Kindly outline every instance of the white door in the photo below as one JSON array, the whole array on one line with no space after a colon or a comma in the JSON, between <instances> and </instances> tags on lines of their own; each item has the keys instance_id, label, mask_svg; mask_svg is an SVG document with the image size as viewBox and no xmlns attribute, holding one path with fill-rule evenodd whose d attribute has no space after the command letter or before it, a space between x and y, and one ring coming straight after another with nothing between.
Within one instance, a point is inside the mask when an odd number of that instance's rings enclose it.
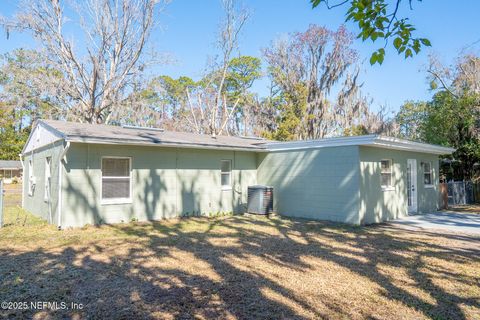
<instances>
[{"instance_id":1,"label":"white door","mask_svg":"<svg viewBox=\"0 0 480 320\"><path fill-rule=\"evenodd\" d=\"M407 159L407 188L408 210L409 213L417 213L417 164L416 159Z\"/></svg>"}]
</instances>

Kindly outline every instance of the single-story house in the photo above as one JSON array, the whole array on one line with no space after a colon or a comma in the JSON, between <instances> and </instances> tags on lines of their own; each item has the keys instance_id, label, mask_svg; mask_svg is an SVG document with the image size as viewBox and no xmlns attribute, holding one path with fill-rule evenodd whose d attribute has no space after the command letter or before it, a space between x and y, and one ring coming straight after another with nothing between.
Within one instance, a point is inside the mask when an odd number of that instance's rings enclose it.
<instances>
[{"instance_id":1,"label":"single-story house","mask_svg":"<svg viewBox=\"0 0 480 320\"><path fill-rule=\"evenodd\" d=\"M256 138L202 135L191 133L163 131L159 129L85 124L48 120L40 120L35 122L30 136L22 152L25 180L23 194L23 208L63 228L88 224L124 222L135 220L153 220L186 215L199 215L222 212L245 212L248 186L259 184L274 186L274 212L289 216L338 221L354 224L368 224L394 219L412 213L436 212L438 204L439 155L453 153L453 149L439 146L374 135L332 138L308 141L274 142Z\"/></svg>"},{"instance_id":2,"label":"single-story house","mask_svg":"<svg viewBox=\"0 0 480 320\"><path fill-rule=\"evenodd\" d=\"M16 180L21 180L22 176L22 165L20 161L16 160L0 160L0 180L2 180L7 184L14 182Z\"/></svg>"}]
</instances>

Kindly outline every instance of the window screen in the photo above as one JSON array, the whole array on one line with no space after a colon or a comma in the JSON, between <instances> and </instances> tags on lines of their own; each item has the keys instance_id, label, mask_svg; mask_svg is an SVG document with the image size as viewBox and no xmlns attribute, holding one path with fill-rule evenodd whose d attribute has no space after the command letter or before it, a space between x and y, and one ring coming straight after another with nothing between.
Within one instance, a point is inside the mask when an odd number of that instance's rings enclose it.
<instances>
[{"instance_id":1,"label":"window screen","mask_svg":"<svg viewBox=\"0 0 480 320\"><path fill-rule=\"evenodd\" d=\"M231 160L222 160L221 163L221 184L222 188L227 188L231 186Z\"/></svg>"},{"instance_id":2,"label":"window screen","mask_svg":"<svg viewBox=\"0 0 480 320\"><path fill-rule=\"evenodd\" d=\"M126 199L130 198L130 186L131 180L130 176L131 164L130 158L102 158L102 199Z\"/></svg>"},{"instance_id":3,"label":"window screen","mask_svg":"<svg viewBox=\"0 0 480 320\"><path fill-rule=\"evenodd\" d=\"M381 160L381 186L384 187L388 187L392 186L392 161L390 160Z\"/></svg>"}]
</instances>

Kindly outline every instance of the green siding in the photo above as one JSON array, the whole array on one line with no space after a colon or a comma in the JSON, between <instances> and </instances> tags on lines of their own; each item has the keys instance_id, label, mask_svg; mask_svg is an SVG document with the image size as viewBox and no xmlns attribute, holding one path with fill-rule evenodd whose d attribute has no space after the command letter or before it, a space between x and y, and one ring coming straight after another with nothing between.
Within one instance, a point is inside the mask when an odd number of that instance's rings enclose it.
<instances>
[{"instance_id":1,"label":"green siding","mask_svg":"<svg viewBox=\"0 0 480 320\"><path fill-rule=\"evenodd\" d=\"M220 212L243 212L245 207L248 185L256 184L256 154L252 152L243 152L139 146L117 146L73 143L67 155L66 174L63 186L63 219L62 226L77 226L102 222L110 223L133 220L154 220L182 215L205 214ZM101 186L101 158L108 156L132 157L132 203L124 204L101 204L100 194ZM226 159L232 160L232 178L233 186L231 190L222 191L220 183L220 163Z\"/></svg>"},{"instance_id":2,"label":"green siding","mask_svg":"<svg viewBox=\"0 0 480 320\"><path fill-rule=\"evenodd\" d=\"M274 210L283 215L316 219L338 221L356 224L360 223L358 214L359 194L359 159L357 146L348 146L344 147L332 147L301 151L276 152L259 155L258 178L258 183L274 186Z\"/></svg>"},{"instance_id":3,"label":"green siding","mask_svg":"<svg viewBox=\"0 0 480 320\"><path fill-rule=\"evenodd\" d=\"M372 147L360 147L361 186L360 187L360 219L362 224L375 223L390 220L404 216L408 213L406 181L407 163L407 159L417 159L417 183L418 213L425 213L432 212L437 210L438 197L438 174L439 170L438 165L438 156L429 154L395 150L384 149ZM381 187L380 162L383 159L392 159L393 167L393 174L392 178L393 182L394 190L383 191ZM421 166L422 160L424 162L428 161L432 162L433 174L433 188L425 188L423 178L423 170Z\"/></svg>"},{"instance_id":4,"label":"green siding","mask_svg":"<svg viewBox=\"0 0 480 320\"><path fill-rule=\"evenodd\" d=\"M247 200L247 187L256 183L274 186L274 210L282 215L360 224L376 223L407 215L406 167L408 159L417 159L418 213L437 211L438 189L438 157L434 155L361 146L330 147L308 150L264 153L141 146L131 146L72 143L62 167L63 179L61 227L66 227L105 222L112 223L133 220L155 220L183 215L202 215L220 212L244 212ZM63 140L25 155L24 208L52 223L57 225L59 157L63 149ZM100 196L101 186L101 158L110 156L132 157L132 202L124 204L102 204ZM383 191L380 182L380 163L381 159L393 159L394 190ZM44 202L44 179L45 159L48 155L52 157L52 179L51 202ZM232 190L222 190L220 168L221 160L232 160ZM423 170L420 164L429 160L433 165L433 188L426 188L423 184ZM28 161L32 158L37 182L34 195L28 196Z\"/></svg>"},{"instance_id":5,"label":"green siding","mask_svg":"<svg viewBox=\"0 0 480 320\"><path fill-rule=\"evenodd\" d=\"M24 157L24 165L25 169L24 173L23 194L23 208L46 220L50 223L54 224L58 224L58 188L59 158L63 150L63 141L58 141L58 142L30 152ZM50 201L45 201L45 172L46 158L51 156L51 169L52 173L51 178L51 194ZM29 169L29 161L32 160L33 168L33 174L36 178L36 186L32 195L29 195L28 190L28 182L30 174Z\"/></svg>"}]
</instances>

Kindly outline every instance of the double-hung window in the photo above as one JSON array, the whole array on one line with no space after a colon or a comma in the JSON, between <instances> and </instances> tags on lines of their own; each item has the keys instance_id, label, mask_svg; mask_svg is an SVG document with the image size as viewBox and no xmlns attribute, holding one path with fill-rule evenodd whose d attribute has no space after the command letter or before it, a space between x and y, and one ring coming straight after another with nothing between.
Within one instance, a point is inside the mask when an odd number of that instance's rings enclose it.
<instances>
[{"instance_id":1,"label":"double-hung window","mask_svg":"<svg viewBox=\"0 0 480 320\"><path fill-rule=\"evenodd\" d=\"M424 180L424 186L429 187L433 186L432 169L432 167L431 162L423 162L423 166Z\"/></svg>"},{"instance_id":2,"label":"double-hung window","mask_svg":"<svg viewBox=\"0 0 480 320\"><path fill-rule=\"evenodd\" d=\"M51 187L51 157L46 157L45 160L45 172L44 191L44 201L49 201L51 195L50 194L51 190L50 185Z\"/></svg>"},{"instance_id":3,"label":"double-hung window","mask_svg":"<svg viewBox=\"0 0 480 320\"><path fill-rule=\"evenodd\" d=\"M231 189L232 181L231 172L232 174L232 161L230 160L222 160L221 163L221 184L222 190L227 190Z\"/></svg>"},{"instance_id":4,"label":"double-hung window","mask_svg":"<svg viewBox=\"0 0 480 320\"><path fill-rule=\"evenodd\" d=\"M102 190L101 195L102 203L126 203L131 202L131 191L132 187L131 182L131 158L111 157L104 157L102 160Z\"/></svg>"},{"instance_id":5,"label":"double-hung window","mask_svg":"<svg viewBox=\"0 0 480 320\"><path fill-rule=\"evenodd\" d=\"M384 159L386 160L381 160L381 187L385 189L390 188L392 188L392 160L390 159Z\"/></svg>"}]
</instances>

